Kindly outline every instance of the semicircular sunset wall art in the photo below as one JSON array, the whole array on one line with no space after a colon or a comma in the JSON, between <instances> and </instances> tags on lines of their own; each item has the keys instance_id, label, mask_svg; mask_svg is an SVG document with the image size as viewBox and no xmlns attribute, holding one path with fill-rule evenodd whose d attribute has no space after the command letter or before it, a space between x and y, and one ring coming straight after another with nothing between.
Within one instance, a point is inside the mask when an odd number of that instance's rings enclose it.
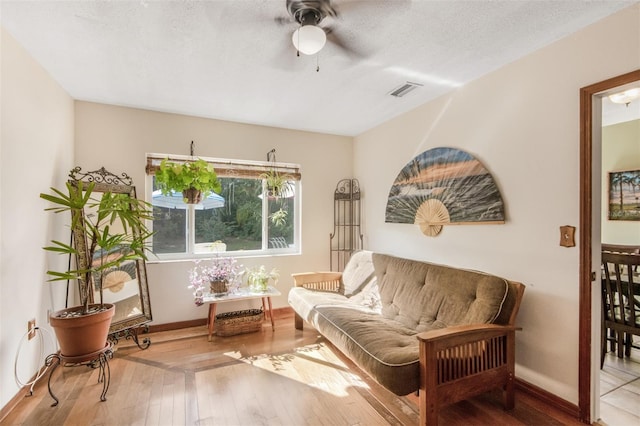
<instances>
[{"instance_id":1,"label":"semicircular sunset wall art","mask_svg":"<svg viewBox=\"0 0 640 426\"><path fill-rule=\"evenodd\" d=\"M504 204L500 192L488 170L475 158L467 152L455 148L439 147L425 151L414 158L401 170L390 189L386 208L385 223L410 223L425 224L434 226L458 223L505 223ZM434 212L432 220L428 218L435 201L441 210L446 208L446 213L442 211Z\"/></svg>"}]
</instances>

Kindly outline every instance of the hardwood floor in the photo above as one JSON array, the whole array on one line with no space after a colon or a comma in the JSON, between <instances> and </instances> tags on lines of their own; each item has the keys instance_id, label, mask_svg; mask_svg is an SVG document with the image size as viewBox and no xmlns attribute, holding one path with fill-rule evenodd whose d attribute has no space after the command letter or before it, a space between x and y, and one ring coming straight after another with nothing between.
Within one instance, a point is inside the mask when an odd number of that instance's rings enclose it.
<instances>
[{"instance_id":1,"label":"hardwood floor","mask_svg":"<svg viewBox=\"0 0 640 426\"><path fill-rule=\"evenodd\" d=\"M143 351L128 341L121 341L110 363L111 381L105 403L98 400L102 386L98 381L98 370L85 366L61 367L54 374L52 386L60 401L58 407L50 407L52 400L47 391L46 377L37 385L33 396L25 397L0 423L6 425L319 425L416 425L419 419L415 396L397 397L379 386L333 348L310 327L301 332L294 329L293 316L276 318L275 333L265 324L261 332L228 337L214 336L212 343L207 341L206 326L150 334L152 345ZM490 393L443 408L439 419L441 425L580 425L576 419L527 395L517 392L516 407L511 413L503 411L500 393Z\"/></svg>"},{"instance_id":2,"label":"hardwood floor","mask_svg":"<svg viewBox=\"0 0 640 426\"><path fill-rule=\"evenodd\" d=\"M600 424L616 426L635 426L640 425L640 349L631 349L631 356L620 359L612 352L607 353L603 369L600 372Z\"/></svg>"}]
</instances>

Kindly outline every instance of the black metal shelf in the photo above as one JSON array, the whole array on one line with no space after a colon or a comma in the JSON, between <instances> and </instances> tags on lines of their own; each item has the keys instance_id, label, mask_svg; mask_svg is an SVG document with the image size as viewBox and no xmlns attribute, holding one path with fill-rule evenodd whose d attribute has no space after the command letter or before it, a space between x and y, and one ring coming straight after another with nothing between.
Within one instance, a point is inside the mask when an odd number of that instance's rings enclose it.
<instances>
[{"instance_id":1,"label":"black metal shelf","mask_svg":"<svg viewBox=\"0 0 640 426\"><path fill-rule=\"evenodd\" d=\"M363 236L361 232L361 207L360 205L361 195L359 183L356 179L343 179L338 182L334 194L334 226L333 233L330 234L330 270L342 271L351 256L352 253L363 248Z\"/></svg>"}]
</instances>

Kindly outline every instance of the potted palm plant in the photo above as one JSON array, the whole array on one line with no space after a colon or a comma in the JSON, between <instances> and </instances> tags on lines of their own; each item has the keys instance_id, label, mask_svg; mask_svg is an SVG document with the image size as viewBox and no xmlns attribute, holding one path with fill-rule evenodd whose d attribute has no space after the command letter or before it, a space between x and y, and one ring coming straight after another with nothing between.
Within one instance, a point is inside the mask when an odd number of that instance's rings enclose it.
<instances>
[{"instance_id":1,"label":"potted palm plant","mask_svg":"<svg viewBox=\"0 0 640 426\"><path fill-rule=\"evenodd\" d=\"M155 181L164 196L171 195L172 192L182 192L185 204L197 204L205 197L213 193L219 194L222 189L221 184L216 174L213 166L202 159L181 163L171 162L166 159L164 159L155 175Z\"/></svg>"},{"instance_id":2,"label":"potted palm plant","mask_svg":"<svg viewBox=\"0 0 640 426\"><path fill-rule=\"evenodd\" d=\"M74 245L55 240L45 250L65 255L76 255L75 266L65 271L47 271L51 281L66 280L75 280L79 283L80 305L62 310L51 314L50 321L60 344L60 351L63 356L79 358L97 353L105 348L110 324L114 313L114 305L102 303L102 286L104 274L118 267L124 262L147 258L146 239L152 235L146 225L146 220L152 220L148 202L135 198L135 192L94 192L95 182L69 181L66 185L66 192L55 188L51 188L52 194L41 193L40 197L53 205L45 210L57 213L71 212L71 228L74 238ZM99 303L92 303L94 291L100 292Z\"/></svg>"}]
</instances>

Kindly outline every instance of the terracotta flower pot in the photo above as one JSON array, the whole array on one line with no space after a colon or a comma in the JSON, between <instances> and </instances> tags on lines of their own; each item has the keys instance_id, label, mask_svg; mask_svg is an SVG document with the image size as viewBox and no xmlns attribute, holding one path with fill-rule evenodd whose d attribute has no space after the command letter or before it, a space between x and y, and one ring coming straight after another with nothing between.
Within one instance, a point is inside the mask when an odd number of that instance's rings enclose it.
<instances>
[{"instance_id":1,"label":"terracotta flower pot","mask_svg":"<svg viewBox=\"0 0 640 426\"><path fill-rule=\"evenodd\" d=\"M54 329L56 336L60 346L60 354L65 357L77 358L80 363L83 357L90 359L96 354L105 348L112 318L115 312L115 305L111 304L102 304L105 309L84 315L73 315L81 310L81 307L73 307L58 311L52 314L50 318L51 325ZM96 304L89 307L96 309L100 306Z\"/></svg>"},{"instance_id":2,"label":"terracotta flower pot","mask_svg":"<svg viewBox=\"0 0 640 426\"><path fill-rule=\"evenodd\" d=\"M202 198L202 193L201 191L194 188L189 188L182 191L183 197L186 203L189 204L197 204L201 202Z\"/></svg>"}]
</instances>

